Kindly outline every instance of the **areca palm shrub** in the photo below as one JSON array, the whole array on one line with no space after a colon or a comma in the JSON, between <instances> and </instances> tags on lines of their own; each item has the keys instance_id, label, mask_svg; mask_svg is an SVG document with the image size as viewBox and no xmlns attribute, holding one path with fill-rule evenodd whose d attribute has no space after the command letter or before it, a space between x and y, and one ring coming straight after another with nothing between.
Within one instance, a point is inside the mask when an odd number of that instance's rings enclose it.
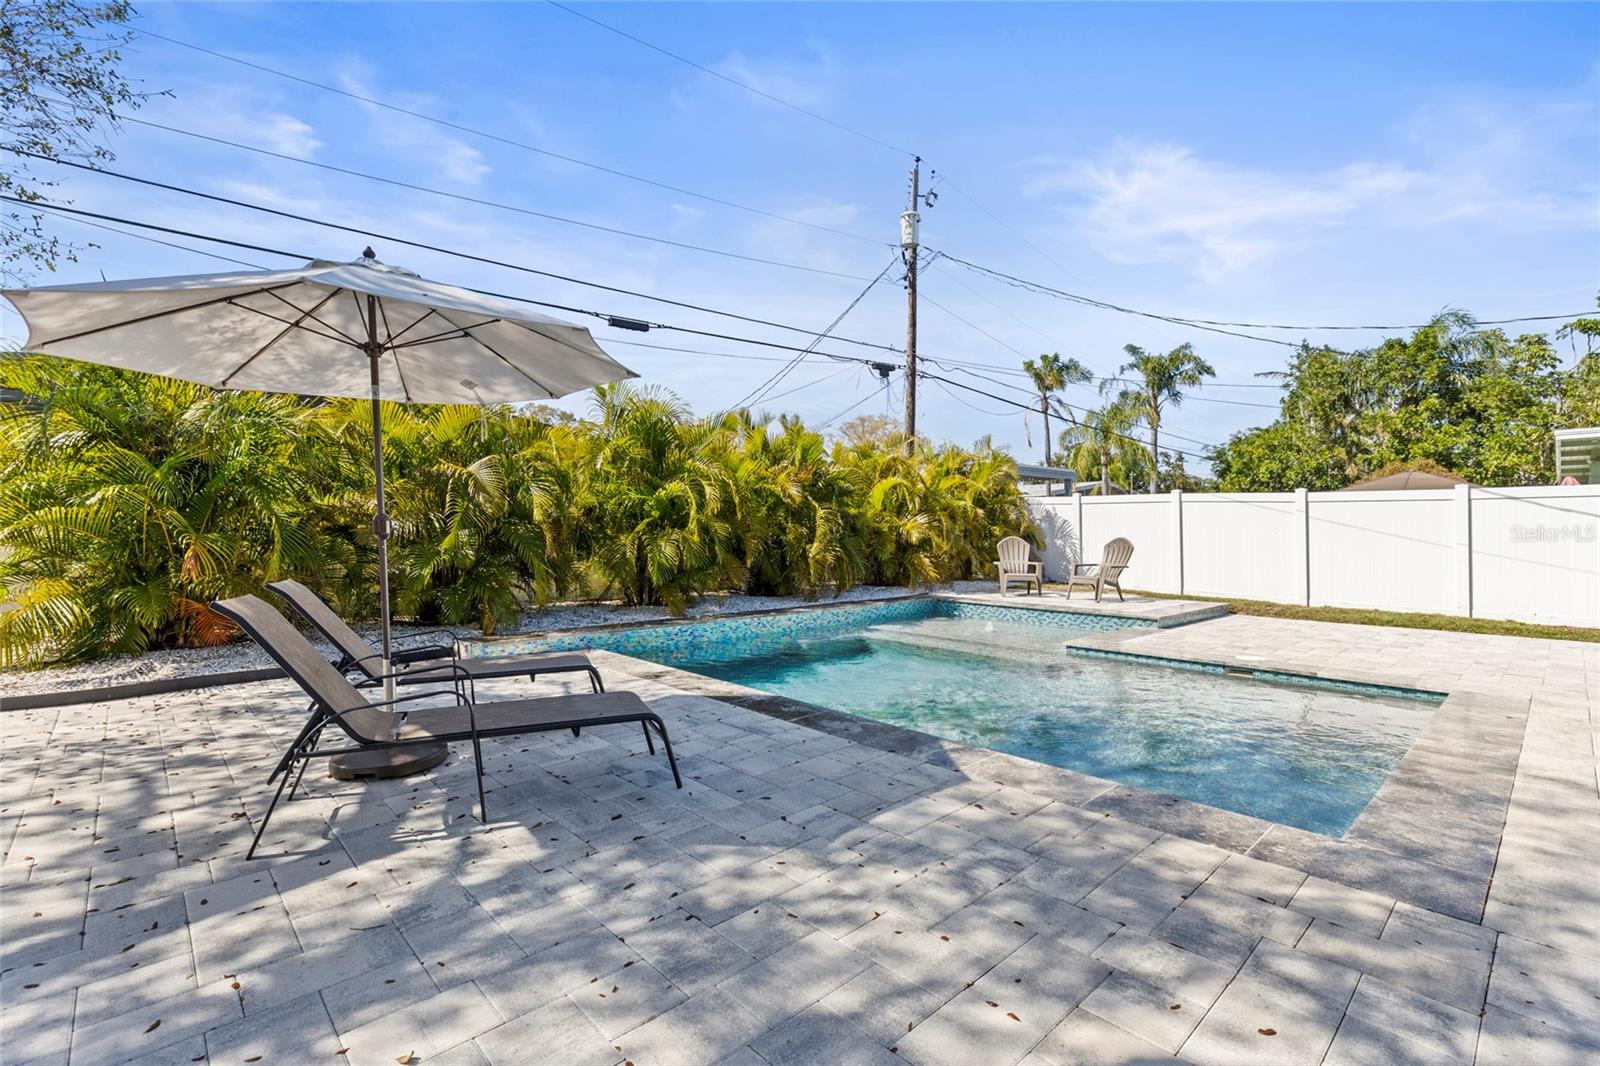
<instances>
[{"instance_id":1,"label":"areca palm shrub","mask_svg":"<svg viewBox=\"0 0 1600 1066\"><path fill-rule=\"evenodd\" d=\"M0 614L0 665L25 665L141 651L152 646L214 644L230 637L233 629L206 607L213 598L254 590L276 577L313 571L328 552L300 475L322 440L314 411L289 396L217 392L192 384L39 356L14 356L0 360L0 385L21 393L21 401L0 404Z\"/></svg>"},{"instance_id":2,"label":"areca palm shrub","mask_svg":"<svg viewBox=\"0 0 1600 1066\"><path fill-rule=\"evenodd\" d=\"M393 524L391 547L392 610L398 615L454 624L471 623L487 634L518 616L526 600L543 603L568 592L573 586L579 459L569 432L504 407L387 404L383 411L387 508ZM364 401L337 401L326 406L324 419L342 447L345 514L369 514L374 485L370 459L371 407ZM346 533L360 549L361 566L345 575L342 598L361 616L376 614L376 542L366 521Z\"/></svg>"},{"instance_id":3,"label":"areca palm shrub","mask_svg":"<svg viewBox=\"0 0 1600 1066\"><path fill-rule=\"evenodd\" d=\"M724 421L692 420L682 403L664 391L638 388L622 383L596 389L590 453L585 458L586 480L583 552L591 575L601 595L614 595L628 604L663 605L678 613L699 593L741 587L746 575L736 525L739 508L729 458L735 435Z\"/></svg>"},{"instance_id":4,"label":"areca palm shrub","mask_svg":"<svg viewBox=\"0 0 1600 1066\"><path fill-rule=\"evenodd\" d=\"M955 580L983 573L992 564L997 541L1008 534L1036 538L1035 528L1016 482L1015 463L998 451L972 452L949 446L933 451L921 450L910 456L868 445L836 446L834 459L862 481L865 503L855 518L862 523L870 564L867 581L880 584L918 586Z\"/></svg>"},{"instance_id":5,"label":"areca palm shrub","mask_svg":"<svg viewBox=\"0 0 1600 1066\"><path fill-rule=\"evenodd\" d=\"M758 594L817 596L826 592L840 592L860 582L865 569L866 536L858 517L864 501L861 482L845 465L832 462L824 438L795 419L782 418L776 426L735 415L738 442L730 457L749 580L746 591Z\"/></svg>"}]
</instances>

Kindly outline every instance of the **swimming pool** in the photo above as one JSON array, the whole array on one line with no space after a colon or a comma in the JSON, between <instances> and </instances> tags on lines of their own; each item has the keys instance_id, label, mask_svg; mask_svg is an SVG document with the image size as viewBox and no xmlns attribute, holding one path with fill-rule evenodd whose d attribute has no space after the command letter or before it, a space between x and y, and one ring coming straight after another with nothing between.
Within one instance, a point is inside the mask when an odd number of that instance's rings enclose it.
<instances>
[{"instance_id":1,"label":"swimming pool","mask_svg":"<svg viewBox=\"0 0 1600 1066\"><path fill-rule=\"evenodd\" d=\"M1432 716L1439 696L1285 678L1277 682L1149 662L1071 654L1061 643L1088 630L1133 624L1125 620L922 599L887 604L602 632L543 642L545 647L601 647L850 713L1328 835L1340 835L1350 826Z\"/></svg>"}]
</instances>

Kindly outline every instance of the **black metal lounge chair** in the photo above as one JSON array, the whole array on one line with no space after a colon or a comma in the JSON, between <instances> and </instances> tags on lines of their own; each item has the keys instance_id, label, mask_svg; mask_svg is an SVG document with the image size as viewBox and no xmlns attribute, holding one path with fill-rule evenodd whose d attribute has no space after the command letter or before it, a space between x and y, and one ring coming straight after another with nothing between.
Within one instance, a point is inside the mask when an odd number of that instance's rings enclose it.
<instances>
[{"instance_id":1,"label":"black metal lounge chair","mask_svg":"<svg viewBox=\"0 0 1600 1066\"><path fill-rule=\"evenodd\" d=\"M524 676L534 679L542 673L586 672L594 692L605 691L598 671L583 653L549 653L477 658L457 658L455 633L441 628L412 635L419 637L446 634L451 643L430 643L392 650L390 665L396 684L438 683L451 681L455 673L445 660L452 660L474 680ZM326 602L297 580L282 580L266 586L332 643L342 656L334 665L342 672L360 671L364 676L362 685L378 684L382 679L382 653L363 639Z\"/></svg>"},{"instance_id":2,"label":"black metal lounge chair","mask_svg":"<svg viewBox=\"0 0 1600 1066\"><path fill-rule=\"evenodd\" d=\"M212 608L238 625L272 657L312 700L309 718L267 781L283 776L245 858L252 858L291 774L296 778L288 794L291 800L310 760L366 750L470 740L473 746L482 820L487 823L481 745L482 738L545 732L613 724L641 723L650 753L654 754L652 726L663 743L676 786L683 787L664 722L632 692L587 693L478 704L465 691L471 677L454 662L444 679L452 681L452 688L411 694L384 701L370 701L280 613L258 597L247 595L211 603ZM318 748L322 732L333 724L355 745ZM453 706L409 708L413 702L452 696Z\"/></svg>"}]
</instances>

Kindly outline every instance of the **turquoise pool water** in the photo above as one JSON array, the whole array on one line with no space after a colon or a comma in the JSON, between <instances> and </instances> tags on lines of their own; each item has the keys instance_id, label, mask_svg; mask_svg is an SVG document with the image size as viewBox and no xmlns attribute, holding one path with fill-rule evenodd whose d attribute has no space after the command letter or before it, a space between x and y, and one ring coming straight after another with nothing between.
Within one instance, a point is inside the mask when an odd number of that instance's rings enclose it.
<instances>
[{"instance_id":1,"label":"turquoise pool water","mask_svg":"<svg viewBox=\"0 0 1600 1066\"><path fill-rule=\"evenodd\" d=\"M1102 619L914 600L918 606L887 613L868 609L854 618L777 615L741 629L736 618L723 620L715 634L702 631L705 624L616 631L582 641L804 701L1336 837L1349 827L1431 717L1438 700L1362 690L1360 686L1272 682L1215 672L1067 653L1060 643L1088 628L1106 628Z\"/></svg>"}]
</instances>

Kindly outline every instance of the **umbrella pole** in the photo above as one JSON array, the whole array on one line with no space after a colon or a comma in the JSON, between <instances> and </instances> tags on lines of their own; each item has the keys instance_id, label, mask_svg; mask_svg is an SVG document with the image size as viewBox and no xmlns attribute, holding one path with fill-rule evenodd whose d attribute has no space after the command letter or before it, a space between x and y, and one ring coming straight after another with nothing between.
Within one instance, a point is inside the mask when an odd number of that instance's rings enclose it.
<instances>
[{"instance_id":1,"label":"umbrella pole","mask_svg":"<svg viewBox=\"0 0 1600 1066\"><path fill-rule=\"evenodd\" d=\"M391 672L392 647L387 542L390 530L385 497L379 373L380 348L376 339L376 325L373 319L373 297L368 296L369 340L367 347L370 370L374 467L376 486L376 508L372 526L377 539L378 557L382 660L382 672L386 675ZM385 699L394 699L393 679L385 679Z\"/></svg>"}]
</instances>

